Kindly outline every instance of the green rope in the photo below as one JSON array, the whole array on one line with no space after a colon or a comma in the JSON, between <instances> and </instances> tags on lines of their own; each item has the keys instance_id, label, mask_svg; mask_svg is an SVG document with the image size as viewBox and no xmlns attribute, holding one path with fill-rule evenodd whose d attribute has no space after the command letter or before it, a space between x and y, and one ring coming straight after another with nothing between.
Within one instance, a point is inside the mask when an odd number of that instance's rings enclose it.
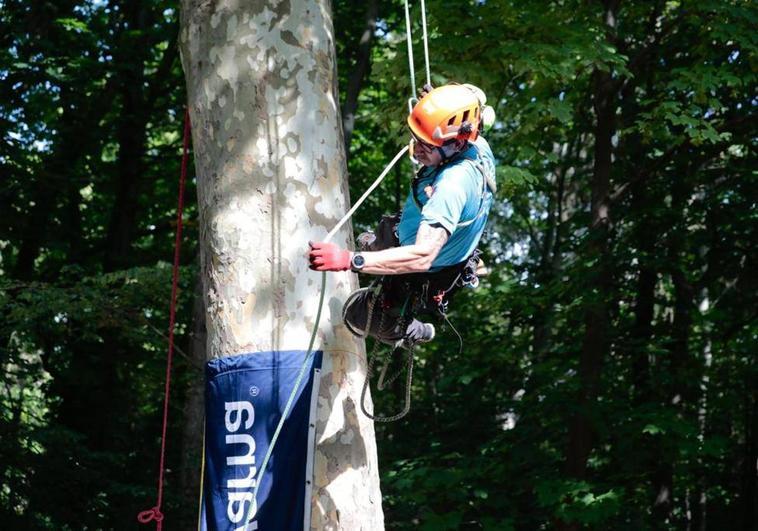
<instances>
[{"instance_id":1,"label":"green rope","mask_svg":"<svg viewBox=\"0 0 758 531\"><path fill-rule=\"evenodd\" d=\"M288 399L283 412L263 460L254 486L252 502L248 511L245 522L251 521L257 508L257 495L261 481L260 480L267 466L285 421L293 404L298 389L309 365L309 361L315 352L313 349L318 331L320 319L325 297L326 277L326 273L324 270L322 277L320 296L315 321L307 350L308 352L297 376L294 387Z\"/></svg>"}]
</instances>

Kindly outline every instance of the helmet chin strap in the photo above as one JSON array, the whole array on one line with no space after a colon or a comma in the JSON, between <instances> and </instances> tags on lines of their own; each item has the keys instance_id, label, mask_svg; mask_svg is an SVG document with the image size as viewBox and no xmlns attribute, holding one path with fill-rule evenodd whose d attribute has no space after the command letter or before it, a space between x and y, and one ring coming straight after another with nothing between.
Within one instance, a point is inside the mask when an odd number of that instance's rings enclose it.
<instances>
[{"instance_id":1,"label":"helmet chin strap","mask_svg":"<svg viewBox=\"0 0 758 531\"><path fill-rule=\"evenodd\" d=\"M436 147L435 145L435 150L437 151L441 158L441 160L440 164L443 164L447 162L449 158L444 147Z\"/></svg>"},{"instance_id":2,"label":"helmet chin strap","mask_svg":"<svg viewBox=\"0 0 758 531\"><path fill-rule=\"evenodd\" d=\"M441 160L440 164L444 164L448 162L458 153L463 149L456 149L456 145L454 141L452 143L446 146L439 147L435 145L435 148L440 155L441 156Z\"/></svg>"}]
</instances>

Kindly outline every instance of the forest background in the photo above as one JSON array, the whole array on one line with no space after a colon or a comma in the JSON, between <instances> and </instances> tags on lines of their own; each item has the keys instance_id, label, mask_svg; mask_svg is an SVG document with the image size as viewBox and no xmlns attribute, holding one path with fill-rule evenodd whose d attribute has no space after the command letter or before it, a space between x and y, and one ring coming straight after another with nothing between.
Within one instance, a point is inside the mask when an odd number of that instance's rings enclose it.
<instances>
[{"instance_id":1,"label":"forest background","mask_svg":"<svg viewBox=\"0 0 758 531\"><path fill-rule=\"evenodd\" d=\"M411 413L399 423L376 426L387 529L719 529L758 529L758 400L756 235L758 231L756 153L758 4L747 0L659 1L427 0L432 83L469 82L484 88L499 117L487 136L498 159L499 198L483 243L491 273L478 288L459 295L449 316L465 340L461 352L452 329L442 326L435 342L419 350ZM185 85L177 52L178 12L173 1L0 0L0 502L0 519L5 529L130 529L155 496ZM409 137L403 126L409 89L402 3L396 0L333 1L343 127L348 148L351 196L357 197ZM177 354L170 414L165 512L168 529L189 529L195 519L202 399L202 303L197 294L197 214L193 182L189 184L183 243ZM382 213L398 210L413 172L405 161L353 220L356 232L371 227ZM379 410L399 408L397 388L375 396ZM415 22L416 66L422 65L419 22Z\"/></svg>"}]
</instances>

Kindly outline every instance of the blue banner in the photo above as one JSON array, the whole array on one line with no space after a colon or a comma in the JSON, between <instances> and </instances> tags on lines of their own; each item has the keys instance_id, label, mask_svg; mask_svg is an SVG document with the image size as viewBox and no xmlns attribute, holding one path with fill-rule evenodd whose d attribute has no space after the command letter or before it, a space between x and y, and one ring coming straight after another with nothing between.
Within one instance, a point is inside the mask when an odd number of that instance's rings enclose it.
<instances>
[{"instance_id":1,"label":"blue banner","mask_svg":"<svg viewBox=\"0 0 758 531\"><path fill-rule=\"evenodd\" d=\"M285 531L304 530L304 522L310 521L310 497L315 426L315 413L322 354L319 350L312 356L308 373L299 386L295 400L282 429L265 472L259 476L258 467L262 462L307 352L301 351L280 351L276 352L260 352L221 358L208 362L206 368L206 398L205 473L199 529L203 531ZM257 503L250 520L246 521L253 499L253 491L258 478L260 482Z\"/></svg>"}]
</instances>

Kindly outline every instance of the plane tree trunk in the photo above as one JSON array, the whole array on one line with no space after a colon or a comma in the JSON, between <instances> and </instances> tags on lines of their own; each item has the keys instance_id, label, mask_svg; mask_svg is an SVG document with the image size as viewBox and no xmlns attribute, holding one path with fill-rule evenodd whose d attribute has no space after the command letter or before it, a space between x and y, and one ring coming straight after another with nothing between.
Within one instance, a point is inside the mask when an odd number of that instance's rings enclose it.
<instances>
[{"instance_id":1,"label":"plane tree trunk","mask_svg":"<svg viewBox=\"0 0 758 531\"><path fill-rule=\"evenodd\" d=\"M321 277L307 268L307 241L323 239L348 208L344 143L336 94L334 41L330 2L320 1L243 3L236 1L182 0L180 46L187 84L198 185L201 266L206 313L208 358L271 350L306 350L315 320ZM328 274L324 307L316 347L325 352L319 393L311 525L315 529L383 529L374 426L359 410L360 391L365 377L365 352L363 344L353 339L341 321L341 304L357 283L353 273ZM333 241L346 247L352 238L347 227Z\"/></svg>"}]
</instances>

